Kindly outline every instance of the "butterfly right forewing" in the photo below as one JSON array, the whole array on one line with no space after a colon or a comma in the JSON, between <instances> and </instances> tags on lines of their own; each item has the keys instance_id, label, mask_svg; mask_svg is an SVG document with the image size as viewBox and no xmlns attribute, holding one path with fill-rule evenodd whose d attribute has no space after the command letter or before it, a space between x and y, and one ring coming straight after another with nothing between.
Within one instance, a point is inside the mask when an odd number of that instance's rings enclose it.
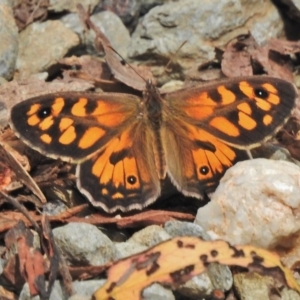
<instances>
[{"instance_id":1,"label":"butterfly right forewing","mask_svg":"<svg viewBox=\"0 0 300 300\"><path fill-rule=\"evenodd\" d=\"M226 143L242 149L248 149L257 145L269 138L282 126L290 115L295 105L295 101L297 97L297 91L295 87L292 83L276 78L264 76L251 76L253 77L234 78L216 82L204 86L191 88L179 91L166 95L166 101L171 108L174 114L179 116L188 123L204 130Z\"/></svg>"},{"instance_id":2,"label":"butterfly right forewing","mask_svg":"<svg viewBox=\"0 0 300 300\"><path fill-rule=\"evenodd\" d=\"M162 131L167 163L167 171L174 184L186 195L201 198L204 192L208 193L213 191L226 170L238 161L250 158L243 149L251 149L270 137L288 119L295 104L297 92L293 84L276 78L254 76L248 78L230 79L203 86L178 91L166 95L164 103L164 117L165 121Z\"/></svg>"}]
</instances>

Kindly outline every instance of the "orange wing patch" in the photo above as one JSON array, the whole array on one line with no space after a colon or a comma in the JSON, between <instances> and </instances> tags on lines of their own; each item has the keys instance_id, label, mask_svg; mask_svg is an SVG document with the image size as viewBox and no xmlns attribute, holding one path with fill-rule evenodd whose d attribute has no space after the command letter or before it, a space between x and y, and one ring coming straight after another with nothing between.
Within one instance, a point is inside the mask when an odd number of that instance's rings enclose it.
<instances>
[{"instance_id":1,"label":"orange wing patch","mask_svg":"<svg viewBox=\"0 0 300 300\"><path fill-rule=\"evenodd\" d=\"M226 118L224 117L214 117L209 123L211 126L233 137L235 136L239 136L240 134L240 132L238 128L230 121Z\"/></svg>"},{"instance_id":2,"label":"orange wing patch","mask_svg":"<svg viewBox=\"0 0 300 300\"><path fill-rule=\"evenodd\" d=\"M80 139L78 144L79 148L86 149L92 146L93 145L104 136L106 132L104 129L97 127L90 127L84 132L82 137Z\"/></svg>"}]
</instances>

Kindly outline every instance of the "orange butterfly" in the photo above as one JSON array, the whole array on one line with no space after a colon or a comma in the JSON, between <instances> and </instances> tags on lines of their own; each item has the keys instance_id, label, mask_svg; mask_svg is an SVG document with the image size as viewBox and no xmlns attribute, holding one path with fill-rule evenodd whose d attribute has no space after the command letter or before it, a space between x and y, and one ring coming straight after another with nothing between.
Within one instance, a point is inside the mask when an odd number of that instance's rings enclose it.
<instances>
[{"instance_id":1,"label":"orange butterfly","mask_svg":"<svg viewBox=\"0 0 300 300\"><path fill-rule=\"evenodd\" d=\"M227 169L238 161L249 158L243 150L253 148L269 138L289 117L294 106L297 95L297 91L293 84L277 78L258 76L230 79L202 86L185 89L163 95L148 81L143 98L134 95L113 93L82 93L68 92L44 95L27 100L14 106L11 111L11 126L22 140L33 148L48 156L79 164L76 171L78 188L90 201L95 206L103 208L106 212L125 211L143 208L154 202L161 193L161 182L168 175L173 183L184 195L201 198L203 194L212 192Z\"/></svg>"}]
</instances>

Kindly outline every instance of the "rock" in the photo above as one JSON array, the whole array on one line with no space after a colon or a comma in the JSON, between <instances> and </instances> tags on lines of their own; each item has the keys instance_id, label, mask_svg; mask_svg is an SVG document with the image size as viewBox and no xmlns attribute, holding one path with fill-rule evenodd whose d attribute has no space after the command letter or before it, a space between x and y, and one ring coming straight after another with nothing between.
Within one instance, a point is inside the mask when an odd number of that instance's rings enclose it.
<instances>
[{"instance_id":1,"label":"rock","mask_svg":"<svg viewBox=\"0 0 300 300\"><path fill-rule=\"evenodd\" d=\"M180 286L176 289L179 293L186 297L188 297L194 299L200 299L206 296L209 296L213 290L212 282L211 281L209 277L207 272L205 272L196 276L195 276L189 280L184 284Z\"/></svg>"},{"instance_id":2,"label":"rock","mask_svg":"<svg viewBox=\"0 0 300 300\"><path fill-rule=\"evenodd\" d=\"M241 299L249 300L254 299L252 300L261 299L269 299L269 286L274 285L274 281L273 278L269 277L265 277L260 275L256 273L239 273L234 275L234 286L237 292Z\"/></svg>"},{"instance_id":3,"label":"rock","mask_svg":"<svg viewBox=\"0 0 300 300\"><path fill-rule=\"evenodd\" d=\"M50 0L49 2L49 6L48 10L51 10L57 13L58 12L70 11L71 12L77 12L77 4L82 4L85 10L87 11L90 9L92 12L99 2L99 0L84 0L86 1L78 0Z\"/></svg>"},{"instance_id":4,"label":"rock","mask_svg":"<svg viewBox=\"0 0 300 300\"><path fill-rule=\"evenodd\" d=\"M239 0L222 0L203 1L200 6L198 0L181 0L174 2L170 2L163 5L154 7L146 14L137 27L132 36L132 41L129 51L129 57L153 60L153 57L161 58L164 64L169 59L176 53L176 62L184 69L188 69L192 67L196 64L206 63L215 57L215 47L222 48L233 38L241 34L247 34L249 30L259 44L260 44L273 37L277 37L283 34L284 24L276 7L271 1ZM182 48L177 52L183 42L186 42Z\"/></svg>"},{"instance_id":5,"label":"rock","mask_svg":"<svg viewBox=\"0 0 300 300\"><path fill-rule=\"evenodd\" d=\"M128 242L115 243L116 251L116 255L114 258L114 260L116 260L136 254L141 252L147 250L148 247L145 246L137 243L133 241L126 241Z\"/></svg>"},{"instance_id":6,"label":"rock","mask_svg":"<svg viewBox=\"0 0 300 300\"><path fill-rule=\"evenodd\" d=\"M262 276L256 273L240 273L234 275L234 285L236 292L240 299L246 300L269 299L294 300L300 300L300 295L296 292L285 287L282 289L277 289L276 284L274 278L267 276Z\"/></svg>"},{"instance_id":7,"label":"rock","mask_svg":"<svg viewBox=\"0 0 300 300\"><path fill-rule=\"evenodd\" d=\"M103 0L101 4L101 9L107 11L111 11L113 12L120 17L123 23L129 26L133 26L136 25L137 20L139 16L141 7L141 1L139 0L133 0L127 1L119 2L119 3L114 0Z\"/></svg>"},{"instance_id":8,"label":"rock","mask_svg":"<svg viewBox=\"0 0 300 300\"><path fill-rule=\"evenodd\" d=\"M296 291L289 289L285 287L281 290L280 295L281 293L280 297L281 295L281 300L300 300L300 296Z\"/></svg>"},{"instance_id":9,"label":"rock","mask_svg":"<svg viewBox=\"0 0 300 300\"><path fill-rule=\"evenodd\" d=\"M295 239L300 228L299 220L300 192L300 167L292 163L284 161L276 161L264 159L254 159L238 163L226 172L213 196L212 194L211 201L206 206L199 209L195 221L199 225L214 238L218 238L226 240L233 244L248 244L271 249L278 246L279 247L287 248L292 246Z\"/></svg>"},{"instance_id":10,"label":"rock","mask_svg":"<svg viewBox=\"0 0 300 300\"><path fill-rule=\"evenodd\" d=\"M69 300L90 300L92 299L91 296L84 296L76 294L72 295L72 296L67 299Z\"/></svg>"},{"instance_id":11,"label":"rock","mask_svg":"<svg viewBox=\"0 0 300 300\"><path fill-rule=\"evenodd\" d=\"M157 225L151 225L133 234L128 240L128 242L134 242L147 247L151 247L157 244L167 240L171 238L170 236L164 229Z\"/></svg>"},{"instance_id":12,"label":"rock","mask_svg":"<svg viewBox=\"0 0 300 300\"><path fill-rule=\"evenodd\" d=\"M49 300L64 300L65 298L59 281L56 280L53 286L52 292L51 292ZM31 297L30 295L28 283L25 283L22 289L18 299L21 300L40 300L40 298L39 296Z\"/></svg>"},{"instance_id":13,"label":"rock","mask_svg":"<svg viewBox=\"0 0 300 300\"><path fill-rule=\"evenodd\" d=\"M69 224L54 229L53 234L57 245L61 250L66 259L71 263L83 265L87 264L96 266L97 265L102 265L112 260L115 255L116 250L114 245L107 236L102 233L97 227L89 224L81 223L69 223Z\"/></svg>"},{"instance_id":14,"label":"rock","mask_svg":"<svg viewBox=\"0 0 300 300\"><path fill-rule=\"evenodd\" d=\"M128 30L117 15L109 11L105 11L103 12L97 13L91 16L91 19L94 23L105 35L109 40L114 49L120 54L124 57L127 57L127 50L131 39ZM70 29L76 33L80 36L81 40L86 46L89 53L98 53L99 51L95 49L95 34L92 30L86 31L81 22L77 14L67 14L60 19L65 25L66 27Z\"/></svg>"},{"instance_id":15,"label":"rock","mask_svg":"<svg viewBox=\"0 0 300 300\"><path fill-rule=\"evenodd\" d=\"M94 280L80 281L76 281L72 283L72 286L75 294L71 296L68 300L74 300L79 299L77 300L91 299L94 292L100 288L106 281L106 280L101 279L103 280Z\"/></svg>"},{"instance_id":16,"label":"rock","mask_svg":"<svg viewBox=\"0 0 300 300\"><path fill-rule=\"evenodd\" d=\"M150 287L145 288L142 294L143 296L143 300L175 300L175 298L171 290L165 288L159 284L155 283L149 286Z\"/></svg>"},{"instance_id":17,"label":"rock","mask_svg":"<svg viewBox=\"0 0 300 300\"><path fill-rule=\"evenodd\" d=\"M0 276L3 272L3 268L4 268L7 261L1 258L0 259Z\"/></svg>"},{"instance_id":18,"label":"rock","mask_svg":"<svg viewBox=\"0 0 300 300\"><path fill-rule=\"evenodd\" d=\"M66 55L71 49L79 44L79 39L77 35L67 28L59 21L47 21L43 23L33 23L20 33L19 46L19 52L17 62L17 66L19 73L19 79L27 77L31 74L37 73L43 71L48 71L49 67L57 63L57 61Z\"/></svg>"},{"instance_id":19,"label":"rock","mask_svg":"<svg viewBox=\"0 0 300 300\"><path fill-rule=\"evenodd\" d=\"M140 3L140 11L143 15L149 12L152 8L156 6L161 5L168 2L168 0L141 0Z\"/></svg>"},{"instance_id":20,"label":"rock","mask_svg":"<svg viewBox=\"0 0 300 300\"><path fill-rule=\"evenodd\" d=\"M16 25L14 20L12 8L4 3L0 3L0 42L1 40L0 47L0 76L8 80L12 78L14 73L18 52L18 29Z\"/></svg>"},{"instance_id":21,"label":"rock","mask_svg":"<svg viewBox=\"0 0 300 300\"><path fill-rule=\"evenodd\" d=\"M0 6L3 5L10 6L8 7L13 8L13 6L17 4L17 2L16 4L17 0L0 0Z\"/></svg>"},{"instance_id":22,"label":"rock","mask_svg":"<svg viewBox=\"0 0 300 300\"><path fill-rule=\"evenodd\" d=\"M43 206L43 214L47 215L48 216L56 216L62 213L68 209L68 206L64 203L62 201L56 200L51 200L53 201L49 201L44 205Z\"/></svg>"},{"instance_id":23,"label":"rock","mask_svg":"<svg viewBox=\"0 0 300 300\"><path fill-rule=\"evenodd\" d=\"M167 221L164 225L165 230L172 238L180 236L195 236L200 237L205 240L210 240L211 238L210 237L204 230L201 226L188 222L183 222L175 220L170 220L172 221Z\"/></svg>"},{"instance_id":24,"label":"rock","mask_svg":"<svg viewBox=\"0 0 300 300\"><path fill-rule=\"evenodd\" d=\"M193 299L199 299L205 297L209 297L214 290L218 289L224 292L229 290L232 286L233 282L233 278L229 267L213 263L208 266L207 271L192 278L184 284L180 286L177 290L180 294Z\"/></svg>"}]
</instances>

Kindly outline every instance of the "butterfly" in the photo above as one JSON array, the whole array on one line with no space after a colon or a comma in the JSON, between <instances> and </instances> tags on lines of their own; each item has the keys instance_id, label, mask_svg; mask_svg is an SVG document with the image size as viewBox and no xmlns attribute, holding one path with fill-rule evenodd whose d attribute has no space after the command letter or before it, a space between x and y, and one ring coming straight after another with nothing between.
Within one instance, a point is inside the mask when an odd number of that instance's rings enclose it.
<instances>
[{"instance_id":1,"label":"butterfly","mask_svg":"<svg viewBox=\"0 0 300 300\"><path fill-rule=\"evenodd\" d=\"M264 76L254 76L222 80L201 86L191 87L162 95L149 80L142 97L129 94L112 93L63 92L39 96L19 103L11 109L10 123L15 132L25 143L47 156L78 164L76 169L77 185L82 194L86 196L93 205L111 213L118 210L125 211L144 208L155 201L161 193L161 183L168 176L177 189L185 195L200 198L205 194L213 192L225 171L238 161L248 159L245 149L250 149L269 139L285 122L293 110L297 96L297 90L293 84L280 79Z\"/></svg>"}]
</instances>

